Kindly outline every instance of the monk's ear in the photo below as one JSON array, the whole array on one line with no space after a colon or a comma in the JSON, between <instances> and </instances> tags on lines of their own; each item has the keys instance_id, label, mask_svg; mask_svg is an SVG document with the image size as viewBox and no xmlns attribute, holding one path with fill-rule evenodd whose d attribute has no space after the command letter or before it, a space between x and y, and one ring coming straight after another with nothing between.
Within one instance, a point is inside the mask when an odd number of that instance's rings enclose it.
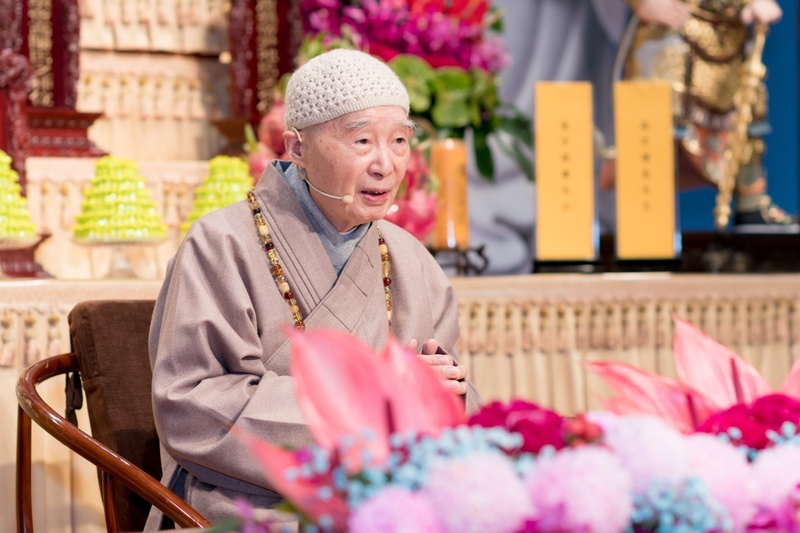
<instances>
[{"instance_id":1,"label":"monk's ear","mask_svg":"<svg viewBox=\"0 0 800 533\"><path fill-rule=\"evenodd\" d=\"M294 163L300 167L303 160L303 150L301 138L298 131L294 129L283 132L284 144L286 152Z\"/></svg>"}]
</instances>

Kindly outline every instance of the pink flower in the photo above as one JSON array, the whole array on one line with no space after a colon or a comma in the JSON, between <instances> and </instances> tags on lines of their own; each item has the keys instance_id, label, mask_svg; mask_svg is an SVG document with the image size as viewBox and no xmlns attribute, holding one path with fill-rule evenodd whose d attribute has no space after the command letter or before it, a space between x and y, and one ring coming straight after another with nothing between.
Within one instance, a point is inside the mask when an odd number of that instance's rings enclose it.
<instances>
[{"instance_id":1,"label":"pink flower","mask_svg":"<svg viewBox=\"0 0 800 533\"><path fill-rule=\"evenodd\" d=\"M469 419L469 424L486 427L502 427L512 432L519 433L523 438L522 452L539 453L544 446L551 446L557 450L565 447L564 419L555 412L523 400L513 400L510 404L506 405L499 402L493 402L484 406Z\"/></svg>"},{"instance_id":2,"label":"pink flower","mask_svg":"<svg viewBox=\"0 0 800 533\"><path fill-rule=\"evenodd\" d=\"M517 475L510 460L499 453L486 451L444 460L434 465L422 490L422 494L438 512L444 533L511 533L520 528L533 513L533 507L527 496L523 482Z\"/></svg>"},{"instance_id":3,"label":"pink flower","mask_svg":"<svg viewBox=\"0 0 800 533\"><path fill-rule=\"evenodd\" d=\"M272 150L275 154L280 155L285 152L285 148L283 136L285 129L284 114L285 116L285 103L281 100L277 100L267 114L263 116L259 124L258 135L259 142Z\"/></svg>"},{"instance_id":4,"label":"pink flower","mask_svg":"<svg viewBox=\"0 0 800 533\"><path fill-rule=\"evenodd\" d=\"M676 483L688 474L690 453L686 441L681 434L657 418L646 416L618 416L605 412L599 412L586 415L594 422L603 427L605 443L617 456L632 480L634 494L644 493L653 481Z\"/></svg>"},{"instance_id":5,"label":"pink flower","mask_svg":"<svg viewBox=\"0 0 800 533\"><path fill-rule=\"evenodd\" d=\"M725 508L733 523L733 532L743 532L755 513L755 508L753 503L752 470L744 454L716 436L696 434L686 438L689 449L691 473L705 482L713 499Z\"/></svg>"},{"instance_id":6,"label":"pink flower","mask_svg":"<svg viewBox=\"0 0 800 533\"><path fill-rule=\"evenodd\" d=\"M759 454L753 466L754 496L757 512L748 531L779 531L783 533L800 533L800 447L793 445L782 445L765 450Z\"/></svg>"},{"instance_id":7,"label":"pink flower","mask_svg":"<svg viewBox=\"0 0 800 533\"><path fill-rule=\"evenodd\" d=\"M390 485L385 488L359 506L351 516L348 522L348 532L353 533L441 533L442 529L438 521L435 511L427 500L420 495L398 486Z\"/></svg>"},{"instance_id":8,"label":"pink flower","mask_svg":"<svg viewBox=\"0 0 800 533\"><path fill-rule=\"evenodd\" d=\"M536 510L533 523L528 525L527 531L542 533L570 532L617 533L624 530L629 523L633 505L631 495L631 480L617 458L610 451L597 447L583 447L563 450L553 455L540 457L526 476L525 482L529 496Z\"/></svg>"},{"instance_id":9,"label":"pink flower","mask_svg":"<svg viewBox=\"0 0 800 533\"><path fill-rule=\"evenodd\" d=\"M277 155L269 148L261 143L257 143L256 150L248 155L248 163L251 175L256 184L266 168L273 159L277 158Z\"/></svg>"},{"instance_id":10,"label":"pink flower","mask_svg":"<svg viewBox=\"0 0 800 533\"><path fill-rule=\"evenodd\" d=\"M397 199L386 215L385 219L401 227L423 242L434 228L436 223L436 211L437 199L436 195L420 189L410 191L405 198Z\"/></svg>"}]
</instances>

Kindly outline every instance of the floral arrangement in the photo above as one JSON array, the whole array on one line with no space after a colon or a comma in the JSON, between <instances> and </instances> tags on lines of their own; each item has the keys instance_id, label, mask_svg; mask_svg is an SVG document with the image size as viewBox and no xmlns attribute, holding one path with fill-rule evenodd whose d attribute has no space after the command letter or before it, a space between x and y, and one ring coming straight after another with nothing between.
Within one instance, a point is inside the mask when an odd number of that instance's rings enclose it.
<instances>
[{"instance_id":1,"label":"floral arrangement","mask_svg":"<svg viewBox=\"0 0 800 533\"><path fill-rule=\"evenodd\" d=\"M285 450L243 434L277 490L287 497L287 508L299 516L301 531L464 533L667 532L800 532L800 437L795 433L800 422L800 402L786 395L770 393L710 414L702 428L680 430L667 418L638 414L617 414L606 410L568 418L525 401L488 404L468 419L461 399L442 387L437 376L416 356L392 339L380 354L344 333L319 330L289 333L293 343L292 368L300 404L317 445L299 450ZM700 375L718 363L716 355L699 352L684 360L684 375ZM675 344L712 346L701 332L679 326ZM248 510L247 519L231 528L251 532L274 530L274 523L256 520ZM746 378L735 388L754 393ZM685 394L692 386L675 382L676 390ZM729 366L746 367L736 355ZM711 389L724 382L719 376L709 383Z\"/></svg>"},{"instance_id":2,"label":"floral arrangement","mask_svg":"<svg viewBox=\"0 0 800 533\"><path fill-rule=\"evenodd\" d=\"M346 47L364 50L388 62L409 91L412 115L421 127L422 137L462 137L471 129L477 165L482 175L491 179L495 170L487 139L492 134L501 149L514 159L523 171L532 179L532 132L530 119L511 106L501 102L498 93L498 74L510 61L501 40L502 14L486 0L303 0L301 7L305 37L298 59L302 62L331 48Z\"/></svg>"}]
</instances>

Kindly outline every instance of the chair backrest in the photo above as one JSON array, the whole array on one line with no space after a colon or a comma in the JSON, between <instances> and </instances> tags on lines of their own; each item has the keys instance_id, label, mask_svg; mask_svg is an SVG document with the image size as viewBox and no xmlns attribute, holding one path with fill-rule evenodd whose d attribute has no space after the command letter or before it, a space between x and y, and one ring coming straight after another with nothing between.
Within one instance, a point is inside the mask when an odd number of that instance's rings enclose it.
<instances>
[{"instance_id":1,"label":"chair backrest","mask_svg":"<svg viewBox=\"0 0 800 533\"><path fill-rule=\"evenodd\" d=\"M142 531L152 502L181 527L207 527L209 523L183 500L160 484L161 469L159 443L154 423L151 402L151 372L148 354L148 337L154 302L131 300L84 301L74 307L68 318L73 351L35 363L23 372L17 384L18 412L17 456L17 520L19 533L33 532L31 473L31 421L36 423L66 446L98 466L108 531ZM92 434L91 437L53 410L38 394L37 384L59 375L75 375L76 370L80 373L85 391ZM72 395L73 404L80 404L81 393L78 380L68 378L68 412Z\"/></svg>"},{"instance_id":2,"label":"chair backrest","mask_svg":"<svg viewBox=\"0 0 800 533\"><path fill-rule=\"evenodd\" d=\"M153 300L100 300L78 303L69 314L68 319L72 348L77 358L88 410L92 436L146 472L155 479L161 479L159 442L154 423L151 400L151 370L148 353L148 336L154 305ZM142 531L150 506L148 502L121 484L115 484L113 494L119 531Z\"/></svg>"}]
</instances>

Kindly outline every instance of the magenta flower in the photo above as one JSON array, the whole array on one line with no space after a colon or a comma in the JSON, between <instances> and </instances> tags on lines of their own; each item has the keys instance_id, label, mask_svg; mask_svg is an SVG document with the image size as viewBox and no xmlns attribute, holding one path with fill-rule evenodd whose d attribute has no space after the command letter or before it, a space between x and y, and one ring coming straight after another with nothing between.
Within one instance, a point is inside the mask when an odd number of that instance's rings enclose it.
<instances>
[{"instance_id":1,"label":"magenta flower","mask_svg":"<svg viewBox=\"0 0 800 533\"><path fill-rule=\"evenodd\" d=\"M736 444L740 444L756 450L762 450L774 444L768 437L768 432L781 433L781 428L785 422L790 422L796 426L800 426L800 401L782 394L771 394L757 399L751 404L739 404L711 415L697 430L701 432L714 434L729 433L730 428L735 428L741 432L741 438L731 439Z\"/></svg>"},{"instance_id":2,"label":"magenta flower","mask_svg":"<svg viewBox=\"0 0 800 533\"><path fill-rule=\"evenodd\" d=\"M501 427L520 434L524 440L521 451L532 453L539 453L544 446L551 446L557 450L563 448L566 444L563 417L552 411L523 400L513 400L509 405L498 402L493 402L486 405L469 419L469 424L487 427Z\"/></svg>"}]
</instances>

